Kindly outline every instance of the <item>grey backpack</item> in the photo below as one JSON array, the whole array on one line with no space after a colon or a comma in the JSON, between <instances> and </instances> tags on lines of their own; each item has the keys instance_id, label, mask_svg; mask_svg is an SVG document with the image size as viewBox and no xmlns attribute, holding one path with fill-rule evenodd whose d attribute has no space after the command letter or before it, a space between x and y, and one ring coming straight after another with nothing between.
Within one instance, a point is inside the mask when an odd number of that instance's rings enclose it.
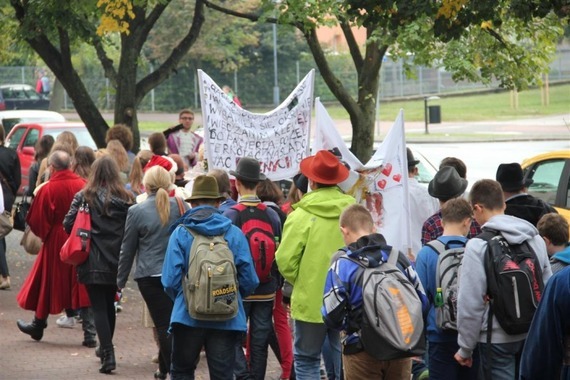
<instances>
[{"instance_id":1,"label":"grey backpack","mask_svg":"<svg viewBox=\"0 0 570 380\"><path fill-rule=\"evenodd\" d=\"M349 258L363 268L360 273L362 287L363 307L360 339L364 349L371 356L379 360L389 360L421 355L425 352L425 340L422 310L422 303L413 285L397 266L399 254L398 250L392 249L386 262L383 261L381 251L375 252L378 257L367 256L358 260ZM369 265L365 265L363 261L367 261Z\"/></svg>"},{"instance_id":2,"label":"grey backpack","mask_svg":"<svg viewBox=\"0 0 570 380\"><path fill-rule=\"evenodd\" d=\"M438 327L443 330L457 330L457 307L458 285L458 272L461 264L465 249L465 242L456 239L449 241L445 244L436 239L426 244L438 253L438 257L436 273L436 288L442 288L442 304L435 307L436 323ZM454 248L450 247L457 246Z\"/></svg>"},{"instance_id":3,"label":"grey backpack","mask_svg":"<svg viewBox=\"0 0 570 380\"><path fill-rule=\"evenodd\" d=\"M189 258L188 272L183 279L183 291L188 311L191 317L198 320L223 321L234 318L239 311L237 273L234 261L234 256L223 235L207 236L199 234L186 227L194 238L190 249Z\"/></svg>"}]
</instances>

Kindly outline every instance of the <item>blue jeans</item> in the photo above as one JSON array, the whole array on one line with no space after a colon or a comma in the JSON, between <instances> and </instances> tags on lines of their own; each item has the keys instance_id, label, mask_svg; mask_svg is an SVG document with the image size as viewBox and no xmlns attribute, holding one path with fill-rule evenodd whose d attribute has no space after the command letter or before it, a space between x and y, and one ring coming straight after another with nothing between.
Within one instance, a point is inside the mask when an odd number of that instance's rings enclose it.
<instances>
[{"instance_id":1,"label":"blue jeans","mask_svg":"<svg viewBox=\"0 0 570 380\"><path fill-rule=\"evenodd\" d=\"M235 359L235 343L238 337L239 332L230 330L220 330L214 329L194 328L178 323L173 323L171 332L172 334L172 360L170 376L171 380L194 380L196 368L199 362L200 352L203 346L205 347L210 379L215 380L233 380L233 366Z\"/></svg>"},{"instance_id":2,"label":"blue jeans","mask_svg":"<svg viewBox=\"0 0 570 380\"><path fill-rule=\"evenodd\" d=\"M261 380L265 379L268 353L269 337L273 328L272 320L273 306L273 301L251 302L244 301L243 303L246 316L249 320L249 346L250 350L249 367L243 351L242 342L239 338L235 346L235 365L234 370L237 380L250 379Z\"/></svg>"},{"instance_id":3,"label":"blue jeans","mask_svg":"<svg viewBox=\"0 0 570 380\"><path fill-rule=\"evenodd\" d=\"M321 353L325 337L328 337L330 352L326 359L329 363L326 367L334 368L336 380L340 380L341 364L341 350L340 335L338 331L329 329L322 323L313 323L295 320L294 322L295 330L294 353L296 380L312 380L320 378L320 371Z\"/></svg>"},{"instance_id":4,"label":"blue jeans","mask_svg":"<svg viewBox=\"0 0 570 380\"><path fill-rule=\"evenodd\" d=\"M457 342L429 342L429 380L450 380L454 379L461 380L477 380L479 371L479 355L476 349L472 355L473 363L472 367L461 366L454 358L455 353L458 351L459 347Z\"/></svg>"},{"instance_id":5,"label":"blue jeans","mask_svg":"<svg viewBox=\"0 0 570 380\"><path fill-rule=\"evenodd\" d=\"M498 344L491 344L491 362L489 363L487 359L488 351L487 353L488 344L479 342L479 353L482 370L482 374L485 376L490 367L491 376L492 380L510 380L515 379L518 372L519 363L517 359L518 355L521 351L524 345L524 341L515 342Z\"/></svg>"}]
</instances>

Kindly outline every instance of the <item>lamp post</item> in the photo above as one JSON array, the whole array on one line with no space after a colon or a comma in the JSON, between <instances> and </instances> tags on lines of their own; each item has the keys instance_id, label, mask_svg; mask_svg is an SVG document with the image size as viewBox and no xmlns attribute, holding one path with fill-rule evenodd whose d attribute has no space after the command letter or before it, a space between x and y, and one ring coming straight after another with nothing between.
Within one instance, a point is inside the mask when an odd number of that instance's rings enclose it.
<instances>
[{"instance_id":1,"label":"lamp post","mask_svg":"<svg viewBox=\"0 0 570 380\"><path fill-rule=\"evenodd\" d=\"M428 102L432 100L437 100L441 98L437 96L431 96L429 97L424 97L424 110L425 130L425 134L429 134L428 123L429 125L428 116Z\"/></svg>"},{"instance_id":2,"label":"lamp post","mask_svg":"<svg viewBox=\"0 0 570 380\"><path fill-rule=\"evenodd\" d=\"M278 106L280 102L279 96L278 73L277 49L277 32L276 23L272 23L273 35L273 49L274 71L274 76L273 99L274 106Z\"/></svg>"}]
</instances>

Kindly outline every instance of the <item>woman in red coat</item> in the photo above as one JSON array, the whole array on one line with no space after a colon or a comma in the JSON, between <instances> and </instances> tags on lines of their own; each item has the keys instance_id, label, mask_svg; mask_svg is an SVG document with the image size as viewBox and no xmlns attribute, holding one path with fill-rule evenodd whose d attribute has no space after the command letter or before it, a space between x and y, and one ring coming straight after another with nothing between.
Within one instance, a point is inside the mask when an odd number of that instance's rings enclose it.
<instances>
[{"instance_id":1,"label":"woman in red coat","mask_svg":"<svg viewBox=\"0 0 570 380\"><path fill-rule=\"evenodd\" d=\"M20 330L38 341L42 339L49 314L58 314L65 308L71 308L73 267L62 262L59 257L59 251L69 235L64 231L62 223L75 194L83 188L85 181L70 170L71 159L68 153L56 149L49 157L50 180L38 190L27 216L27 222L34 233L42 239L43 245L17 297L17 302L21 308L35 312L33 323L29 324L19 320L18 325Z\"/></svg>"}]
</instances>

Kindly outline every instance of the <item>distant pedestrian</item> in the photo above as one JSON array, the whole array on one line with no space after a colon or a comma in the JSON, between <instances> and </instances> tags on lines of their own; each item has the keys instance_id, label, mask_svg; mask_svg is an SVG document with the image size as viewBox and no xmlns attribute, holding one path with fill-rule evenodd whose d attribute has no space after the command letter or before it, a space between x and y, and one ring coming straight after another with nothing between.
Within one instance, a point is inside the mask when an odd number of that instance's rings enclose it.
<instances>
[{"instance_id":1,"label":"distant pedestrian","mask_svg":"<svg viewBox=\"0 0 570 380\"><path fill-rule=\"evenodd\" d=\"M170 324L172 339L172 357L171 380L193 379L195 374L201 351L204 346L208 365L210 379L221 380L234 380L233 370L235 362L235 345L241 334L247 331L246 317L241 298L251 294L259 283L246 239L242 232L227 218L221 215L218 209L222 196L219 192L215 178L203 175L195 179L192 190L192 196L187 199L192 207L177 223L170 237L162 270L162 284L166 292L174 303ZM183 291L183 280L188 274L191 248L196 234L213 237L222 234L233 255L239 287L237 298L239 306L237 315L229 320L221 321L198 320L190 316ZM196 281L191 276L188 281Z\"/></svg>"},{"instance_id":2,"label":"distant pedestrian","mask_svg":"<svg viewBox=\"0 0 570 380\"><path fill-rule=\"evenodd\" d=\"M480 360L482 369L492 380L514 379L519 367L518 356L522 350L527 333L511 334L505 332L512 326L502 326L497 317L498 313L490 314L490 306L488 290L490 282L485 265L485 256L489 254L489 243L480 237L476 237L468 241L463 259L459 278L457 314L458 344L460 348L454 356L461 366L473 366L473 352L479 347ZM492 180L484 179L476 182L470 190L470 202L473 208L473 213L484 231L490 230L499 232L506 244L515 245L527 243L535 254L529 266L535 275L527 277L538 288L550 278L552 274L546 251L545 243L534 226L524 220L504 214L505 204L500 184ZM513 275L512 280L517 288L516 279ZM504 270L511 269L505 265Z\"/></svg>"},{"instance_id":3,"label":"distant pedestrian","mask_svg":"<svg viewBox=\"0 0 570 380\"><path fill-rule=\"evenodd\" d=\"M43 242L41 249L34 263L17 296L18 303L21 308L34 311L34 319L30 324L18 319L17 325L20 331L31 336L35 340L40 341L43 336L49 314L58 314L64 309L72 309L73 266L62 262L59 257L59 253L68 236L63 227L63 221L75 194L83 188L85 180L70 170L71 164L71 157L64 151L56 150L49 155L48 162L50 180L37 191L35 198L29 210L26 220L32 230Z\"/></svg>"},{"instance_id":4,"label":"distant pedestrian","mask_svg":"<svg viewBox=\"0 0 570 380\"><path fill-rule=\"evenodd\" d=\"M170 226L186 212L188 205L180 198L169 197L168 193L171 182L170 174L163 168L155 165L146 172L143 180L145 190L150 196L141 203L133 206L129 210L127 216L119 261L117 284L119 289L125 288L133 264L136 258L134 278L147 306L158 335L159 351L159 369L155 374L155 378L165 379L170 371L172 348L172 340L168 330L173 306L173 302L164 291L161 281L162 269L170 234Z\"/></svg>"},{"instance_id":5,"label":"distant pedestrian","mask_svg":"<svg viewBox=\"0 0 570 380\"><path fill-rule=\"evenodd\" d=\"M119 167L113 158L109 156L103 156L95 161L88 181L83 190L75 195L63 224L65 229L69 233L72 228L80 206L84 203L88 204L91 220L91 240L90 253L87 260L76 267L79 282L86 285L94 314L95 324L100 345L95 353L100 356L102 365L98 372L109 373L116 369L116 364L113 340L116 321L115 307L114 303L117 290L117 279L120 250L128 208L133 204L133 196L124 186L120 178Z\"/></svg>"},{"instance_id":6,"label":"distant pedestrian","mask_svg":"<svg viewBox=\"0 0 570 380\"><path fill-rule=\"evenodd\" d=\"M328 328L323 322L321 311L323 290L332 255L344 245L338 222L341 213L348 206L355 203L355 199L341 191L338 185L348 177L349 171L330 151L322 150L301 161L301 171L308 179L308 183L312 191L306 194L299 202L292 206L294 211L288 215L283 232L283 237L275 258L280 272L287 281L294 286L291 301L291 313L295 327L294 358L296 378L300 380L314 380L319 378L322 347L327 335L333 352L332 361L329 366L334 368L334 379L341 379L341 345L339 332Z\"/></svg>"},{"instance_id":7,"label":"distant pedestrian","mask_svg":"<svg viewBox=\"0 0 570 380\"><path fill-rule=\"evenodd\" d=\"M187 109L185 109L179 112L179 126L172 127L172 131L168 131L167 136L167 145L170 154L179 154L183 159L187 168L184 170L193 168L197 164L199 157L199 149L203 142L203 138L191 130L195 117L194 113Z\"/></svg>"},{"instance_id":8,"label":"distant pedestrian","mask_svg":"<svg viewBox=\"0 0 570 380\"><path fill-rule=\"evenodd\" d=\"M4 209L11 212L21 181L20 161L17 153L12 149L4 146L5 140L5 132L4 128L0 123L0 185L2 188L4 204ZM11 285L10 282L10 275L6 255L6 241L4 236L0 241L0 289L9 289Z\"/></svg>"},{"instance_id":9,"label":"distant pedestrian","mask_svg":"<svg viewBox=\"0 0 570 380\"><path fill-rule=\"evenodd\" d=\"M498 166L496 176L496 180L500 183L503 190L506 205L505 214L514 216L523 219L527 221L536 227L539 220L542 216L548 213L558 213L555 209L546 202L527 193L527 189L533 182L532 180L528 181L524 181L524 175L521 165L517 163L505 163Z\"/></svg>"},{"instance_id":10,"label":"distant pedestrian","mask_svg":"<svg viewBox=\"0 0 570 380\"><path fill-rule=\"evenodd\" d=\"M463 196L469 182L455 169L455 166L441 166L439 170L430 182L428 186L428 193L433 197L439 200L440 208L449 200L455 198ZM421 241L423 245L441 236L443 232L441 208L438 212L428 218L424 223L422 229L422 236ZM466 238L473 238L481 232L480 227L476 220L472 220L470 230ZM464 173L462 165L458 165L460 170ZM448 159L449 162L455 162L449 158Z\"/></svg>"},{"instance_id":11,"label":"distant pedestrian","mask_svg":"<svg viewBox=\"0 0 570 380\"><path fill-rule=\"evenodd\" d=\"M539 233L545 241L547 252L550 258L550 262L553 273L556 273L563 269L570 264L570 255L569 228L567 220L562 215L555 213L549 213L542 216L537 225Z\"/></svg>"}]
</instances>

